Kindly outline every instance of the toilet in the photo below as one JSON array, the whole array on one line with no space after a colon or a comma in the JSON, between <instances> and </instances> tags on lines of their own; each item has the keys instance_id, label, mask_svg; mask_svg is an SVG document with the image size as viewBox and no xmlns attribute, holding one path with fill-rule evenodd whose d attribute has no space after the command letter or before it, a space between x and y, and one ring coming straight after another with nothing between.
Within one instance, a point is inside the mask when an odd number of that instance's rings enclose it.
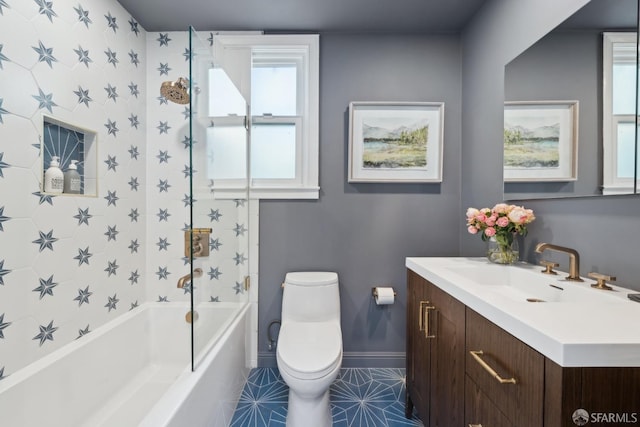
<instances>
[{"instance_id":1,"label":"toilet","mask_svg":"<svg viewBox=\"0 0 640 427\"><path fill-rule=\"evenodd\" d=\"M282 378L289 387L287 422L287 427L330 427L332 423L329 395L329 387L337 377L341 367L343 350L340 320L340 303L337 273L332 272L291 272L286 275L283 286L282 317L277 346L277 365Z\"/></svg>"}]
</instances>

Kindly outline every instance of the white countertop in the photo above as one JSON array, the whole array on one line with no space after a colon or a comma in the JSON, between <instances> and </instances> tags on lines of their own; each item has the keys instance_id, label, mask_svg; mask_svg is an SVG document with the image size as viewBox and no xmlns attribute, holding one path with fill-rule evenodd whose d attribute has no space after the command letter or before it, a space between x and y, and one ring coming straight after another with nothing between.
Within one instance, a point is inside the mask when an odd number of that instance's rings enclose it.
<instances>
[{"instance_id":1,"label":"white countertop","mask_svg":"<svg viewBox=\"0 0 640 427\"><path fill-rule=\"evenodd\" d=\"M563 367L640 367L640 303L629 300L626 295L635 291L613 286L613 292L590 288L594 280L583 276L584 282L571 282L564 279L567 274L559 271L557 276L541 274L542 267L523 263L512 266L494 265L483 258L441 257L406 258L406 267L418 274L525 343ZM587 298L579 301L551 302L527 302L525 298L518 298L513 295L523 295L529 285L543 287L564 296L574 292ZM510 288L496 285L509 282L520 282L520 289L511 293Z\"/></svg>"}]
</instances>

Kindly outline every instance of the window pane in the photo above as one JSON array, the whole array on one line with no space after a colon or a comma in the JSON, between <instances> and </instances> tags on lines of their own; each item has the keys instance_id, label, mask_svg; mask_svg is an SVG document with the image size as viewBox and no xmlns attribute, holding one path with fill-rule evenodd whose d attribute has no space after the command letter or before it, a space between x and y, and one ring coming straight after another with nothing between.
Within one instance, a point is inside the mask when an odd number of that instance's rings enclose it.
<instances>
[{"instance_id":1,"label":"window pane","mask_svg":"<svg viewBox=\"0 0 640 427\"><path fill-rule=\"evenodd\" d=\"M619 123L617 131L617 141L618 145L617 160L617 178L634 178L634 155L635 151L634 142L635 137L634 130L634 123Z\"/></svg>"},{"instance_id":2,"label":"window pane","mask_svg":"<svg viewBox=\"0 0 640 427\"><path fill-rule=\"evenodd\" d=\"M246 129L242 126L215 126L207 129L207 158L208 169L207 173L208 179L246 179Z\"/></svg>"},{"instance_id":3,"label":"window pane","mask_svg":"<svg viewBox=\"0 0 640 427\"><path fill-rule=\"evenodd\" d=\"M244 99L239 91L224 70L217 68L212 68L209 72L209 117L225 117L231 115L243 116L246 115L246 104Z\"/></svg>"},{"instance_id":4,"label":"window pane","mask_svg":"<svg viewBox=\"0 0 640 427\"><path fill-rule=\"evenodd\" d=\"M634 114L636 101L633 88L636 86L636 68L635 63L631 64L627 63L613 64L613 80L612 84L613 94L613 114Z\"/></svg>"},{"instance_id":5,"label":"window pane","mask_svg":"<svg viewBox=\"0 0 640 427\"><path fill-rule=\"evenodd\" d=\"M296 102L297 70L296 64L279 64L275 65L259 64L254 64L252 70L251 95L252 101L251 105L252 111L252 115L261 115L268 114L284 116L292 116L297 114Z\"/></svg>"},{"instance_id":6,"label":"window pane","mask_svg":"<svg viewBox=\"0 0 640 427\"><path fill-rule=\"evenodd\" d=\"M261 179L294 179L296 175L296 128L294 124L255 124L252 126L251 143L251 174L252 178Z\"/></svg>"}]
</instances>

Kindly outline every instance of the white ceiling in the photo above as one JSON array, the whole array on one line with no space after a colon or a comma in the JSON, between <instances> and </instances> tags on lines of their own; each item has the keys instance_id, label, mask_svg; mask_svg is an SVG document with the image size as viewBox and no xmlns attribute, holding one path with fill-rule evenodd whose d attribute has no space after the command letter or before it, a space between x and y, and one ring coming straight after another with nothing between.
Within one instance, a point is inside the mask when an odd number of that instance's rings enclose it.
<instances>
[{"instance_id":1,"label":"white ceiling","mask_svg":"<svg viewBox=\"0 0 640 427\"><path fill-rule=\"evenodd\" d=\"M459 32L487 0L118 0L146 31L174 31L185 30L191 25L197 30L231 31L246 30L262 30L270 32L365 32L422 33Z\"/></svg>"}]
</instances>

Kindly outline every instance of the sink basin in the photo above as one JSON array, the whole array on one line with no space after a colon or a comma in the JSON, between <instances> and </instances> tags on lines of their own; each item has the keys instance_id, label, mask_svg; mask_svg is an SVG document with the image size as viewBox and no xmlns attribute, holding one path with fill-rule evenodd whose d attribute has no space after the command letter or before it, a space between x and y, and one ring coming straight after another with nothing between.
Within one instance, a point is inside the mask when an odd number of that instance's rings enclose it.
<instances>
[{"instance_id":1,"label":"sink basin","mask_svg":"<svg viewBox=\"0 0 640 427\"><path fill-rule=\"evenodd\" d=\"M577 288L575 284L567 284L563 286L550 283L546 285L518 282L508 285L490 286L490 291L515 301L524 301L534 303L584 303L588 302L601 303L619 301L621 300L615 295L604 294L605 291L600 291L588 288Z\"/></svg>"},{"instance_id":2,"label":"sink basin","mask_svg":"<svg viewBox=\"0 0 640 427\"><path fill-rule=\"evenodd\" d=\"M569 281L565 279L566 273L559 272L558 275L546 275L541 272L541 268L527 264L503 266L485 263L478 265L468 265L452 268L450 274L459 276L461 280L471 280L478 288L504 298L517 302L544 303L603 303L625 301L627 296L616 290L606 291L595 289L590 286L594 281L590 278L582 282Z\"/></svg>"}]
</instances>

